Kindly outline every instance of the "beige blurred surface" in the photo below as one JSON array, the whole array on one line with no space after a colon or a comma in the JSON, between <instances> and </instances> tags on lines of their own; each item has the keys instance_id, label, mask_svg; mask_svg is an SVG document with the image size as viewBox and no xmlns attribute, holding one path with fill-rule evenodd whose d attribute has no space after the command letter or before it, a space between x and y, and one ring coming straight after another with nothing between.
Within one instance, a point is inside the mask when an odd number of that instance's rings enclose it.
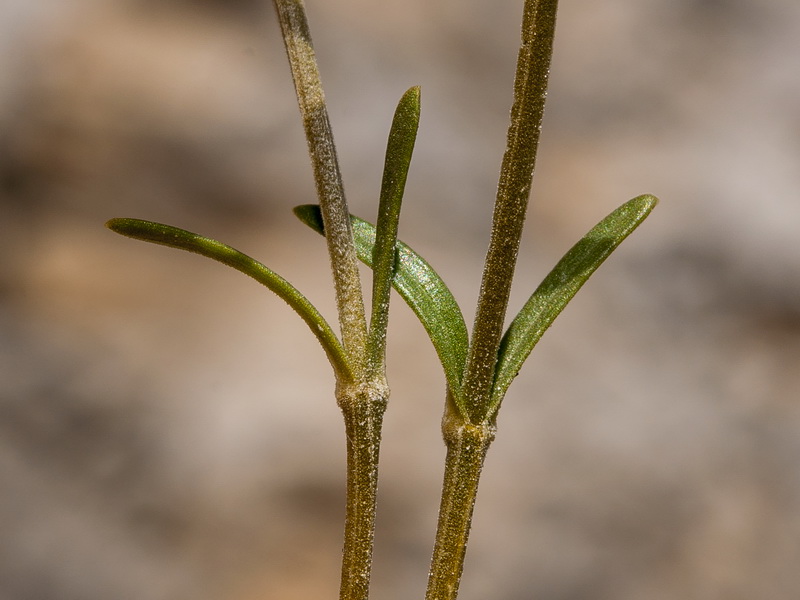
<instances>
[{"instance_id":1,"label":"beige blurred surface","mask_svg":"<svg viewBox=\"0 0 800 600\"><path fill-rule=\"evenodd\" d=\"M251 0L5 1L0 14L0 599L299 600L336 597L343 508L344 436L324 355L292 311L247 278L204 259L116 237L101 226L109 217L132 216L170 223L224 240L284 274L334 320L324 245L292 217L290 207L313 200L313 186L287 66L270 2ZM602 3L564 2L559 19L549 102L512 309L517 308L563 252L598 220L626 199L647 191L663 200L651 218L596 275L543 339L507 396L479 495L461 598L505 600L794 600L800 597L800 190L800 5L794 0L614 0ZM374 214L385 140L395 102L409 85L423 85L423 115L401 223L401 236L438 268L471 321L507 120L522 3L485 0L307 0L352 211L370 219ZM386 419L373 597L388 600L422 597L435 523L444 448L438 435L444 384L433 350L411 312L395 297L389 351L392 398Z\"/></svg>"}]
</instances>

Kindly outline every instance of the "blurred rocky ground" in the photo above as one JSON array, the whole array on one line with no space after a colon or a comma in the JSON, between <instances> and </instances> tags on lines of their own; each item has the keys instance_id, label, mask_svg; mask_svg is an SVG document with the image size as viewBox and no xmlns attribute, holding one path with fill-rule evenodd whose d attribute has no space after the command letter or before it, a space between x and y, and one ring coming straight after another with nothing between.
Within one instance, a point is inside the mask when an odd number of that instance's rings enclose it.
<instances>
[{"instance_id":1,"label":"blurred rocky ground","mask_svg":"<svg viewBox=\"0 0 800 600\"><path fill-rule=\"evenodd\" d=\"M271 5L265 0L4 0L0 16L0 599L299 600L336 597L343 509L343 432L324 355L291 310L246 278L205 259L116 237L101 226L111 216L133 216L167 222L227 241L282 273L332 316L332 301L323 243L292 218L290 207L313 200L314 193L290 78ZM503 600L795 600L800 597L800 201L800 43L800 5L794 0L613 0L601 3L565 2L561 9L547 114L513 307L517 308L563 252L598 220L628 198L648 191L663 200L652 217L597 274L544 338L507 396L478 502L461 597ZM510 102L522 2L475 0L307 0L352 211L369 218L375 211L385 139L394 105L407 86L422 84L423 114L400 233L442 272L471 320ZM439 433L444 383L434 352L411 312L396 299L390 333L391 404L387 416L373 596L389 600L423 596L444 452Z\"/></svg>"}]
</instances>

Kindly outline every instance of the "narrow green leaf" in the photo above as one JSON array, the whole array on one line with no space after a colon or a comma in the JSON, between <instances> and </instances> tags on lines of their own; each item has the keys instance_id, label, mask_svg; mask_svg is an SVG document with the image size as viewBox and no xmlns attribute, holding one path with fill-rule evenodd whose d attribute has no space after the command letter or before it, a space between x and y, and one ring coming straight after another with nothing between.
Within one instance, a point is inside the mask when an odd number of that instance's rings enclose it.
<instances>
[{"instance_id":1,"label":"narrow green leaf","mask_svg":"<svg viewBox=\"0 0 800 600\"><path fill-rule=\"evenodd\" d=\"M461 311L450 290L435 271L426 261L403 242L398 241L395 273L392 284L418 317L429 336L442 364L448 386L460 410L465 410L460 388L468 343L468 333ZM357 217L351 216L358 258L371 267L372 253L375 237L375 230L373 226ZM319 233L324 233L319 207L315 205L303 205L294 208L296 216L307 225Z\"/></svg>"},{"instance_id":2,"label":"narrow green leaf","mask_svg":"<svg viewBox=\"0 0 800 600\"><path fill-rule=\"evenodd\" d=\"M644 195L635 198L622 205L599 223L568 251L542 282L511 323L502 340L499 351L497 368L489 411L490 416L496 412L510 384L536 344L550 325L593 273L630 233L639 226L650 213L658 201L654 196Z\"/></svg>"},{"instance_id":3,"label":"narrow green leaf","mask_svg":"<svg viewBox=\"0 0 800 600\"><path fill-rule=\"evenodd\" d=\"M179 228L144 220L125 218L116 218L107 222L106 226L113 231L125 236L188 251L202 255L227 265L258 281L276 294L300 315L320 342L339 379L352 382L353 375L340 342L328 323L318 311L293 285L259 262L231 247L219 242Z\"/></svg>"},{"instance_id":4,"label":"narrow green leaf","mask_svg":"<svg viewBox=\"0 0 800 600\"><path fill-rule=\"evenodd\" d=\"M413 87L405 93L398 104L390 131L387 145L376 230L375 244L372 250L373 282L372 310L368 342L368 359L373 369L381 372L384 367L390 293L395 266L397 233L400 210L406 181L417 133L420 113L420 87Z\"/></svg>"}]
</instances>

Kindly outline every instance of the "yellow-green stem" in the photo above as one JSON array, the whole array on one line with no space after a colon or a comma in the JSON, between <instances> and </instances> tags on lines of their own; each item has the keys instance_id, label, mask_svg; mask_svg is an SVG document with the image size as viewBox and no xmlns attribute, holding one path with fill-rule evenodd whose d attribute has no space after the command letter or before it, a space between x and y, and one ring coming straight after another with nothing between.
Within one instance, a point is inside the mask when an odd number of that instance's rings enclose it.
<instances>
[{"instance_id":1,"label":"yellow-green stem","mask_svg":"<svg viewBox=\"0 0 800 600\"><path fill-rule=\"evenodd\" d=\"M469 419L474 423L480 422L491 415L487 414L501 337L529 196L543 115L556 18L557 0L526 0L523 13L522 42L519 52L514 88L514 98L494 210L491 240L486 260L463 383L463 392Z\"/></svg>"},{"instance_id":2,"label":"yellow-green stem","mask_svg":"<svg viewBox=\"0 0 800 600\"><path fill-rule=\"evenodd\" d=\"M495 426L488 422L475 425L465 422L449 398L443 424L443 430L447 451L443 488L436 539L430 569L426 600L454 600L457 595L463 567L473 510L481 472L486 454L495 434Z\"/></svg>"},{"instance_id":3,"label":"yellow-green stem","mask_svg":"<svg viewBox=\"0 0 800 600\"><path fill-rule=\"evenodd\" d=\"M369 596L369 586L371 571L378 475L379 449L383 416L388 398L388 388L382 380L370 385L352 385L341 387L337 390L337 397L344 416L347 441L347 503L340 594L340 600L366 600Z\"/></svg>"}]
</instances>

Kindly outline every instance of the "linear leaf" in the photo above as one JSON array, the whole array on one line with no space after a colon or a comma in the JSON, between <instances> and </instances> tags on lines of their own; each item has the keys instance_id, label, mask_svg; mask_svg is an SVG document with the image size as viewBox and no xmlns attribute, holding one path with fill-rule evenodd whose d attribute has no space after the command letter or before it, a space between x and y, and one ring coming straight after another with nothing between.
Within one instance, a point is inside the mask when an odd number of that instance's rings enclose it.
<instances>
[{"instance_id":1,"label":"linear leaf","mask_svg":"<svg viewBox=\"0 0 800 600\"><path fill-rule=\"evenodd\" d=\"M468 343L468 333L461 311L450 290L430 265L420 256L403 242L398 241L395 275L392 284L418 317L432 342L443 367L448 386L459 408L463 411L463 402L461 396L461 382ZM374 227L368 223L351 215L358 258L370 267L375 234ZM324 233L319 207L315 205L296 206L294 212L299 219L319 233Z\"/></svg>"},{"instance_id":2,"label":"linear leaf","mask_svg":"<svg viewBox=\"0 0 800 600\"><path fill-rule=\"evenodd\" d=\"M599 223L568 251L542 282L511 323L501 342L489 414L495 413L510 384L536 344L550 325L593 273L632 231L637 228L650 213L658 201L654 196L644 195L630 200L614 211Z\"/></svg>"},{"instance_id":3,"label":"linear leaf","mask_svg":"<svg viewBox=\"0 0 800 600\"><path fill-rule=\"evenodd\" d=\"M158 223L136 219L124 218L116 218L107 222L106 226L113 231L125 236L188 251L202 255L227 265L251 277L271 290L293 308L307 324L324 349L336 373L338 379L342 378L347 381L352 381L353 375L340 342L328 323L315 307L292 285L280 276L259 262L235 249L219 242L182 229Z\"/></svg>"},{"instance_id":4,"label":"linear leaf","mask_svg":"<svg viewBox=\"0 0 800 600\"><path fill-rule=\"evenodd\" d=\"M372 309L368 341L368 359L373 369L382 370L384 365L390 294L395 266L397 233L400 210L408 172L416 138L420 114L420 87L413 87L404 94L396 109L388 139L379 205L375 242L372 252L373 278Z\"/></svg>"}]
</instances>

